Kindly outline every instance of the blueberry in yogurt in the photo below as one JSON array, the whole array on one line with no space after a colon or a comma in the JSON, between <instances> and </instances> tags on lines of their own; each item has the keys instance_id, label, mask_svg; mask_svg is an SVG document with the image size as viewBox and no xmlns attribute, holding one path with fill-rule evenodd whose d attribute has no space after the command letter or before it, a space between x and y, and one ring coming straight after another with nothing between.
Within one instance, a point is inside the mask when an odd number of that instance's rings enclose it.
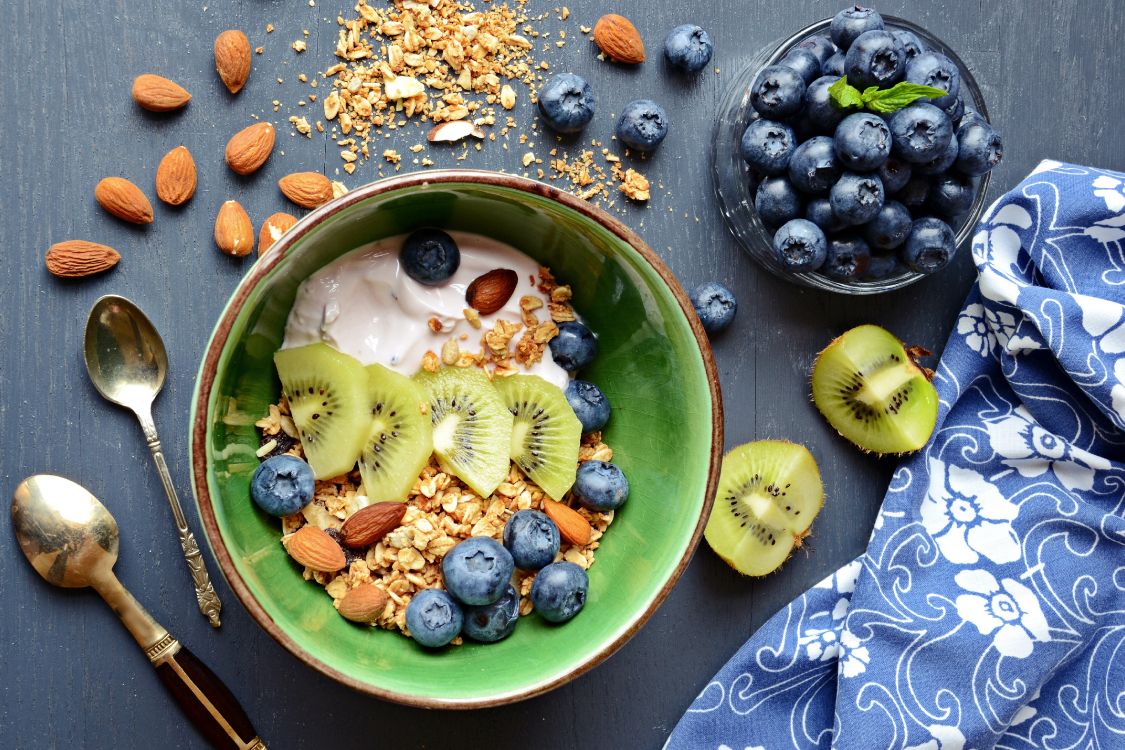
<instances>
[{"instance_id":1,"label":"blueberry in yogurt","mask_svg":"<svg viewBox=\"0 0 1125 750\"><path fill-rule=\"evenodd\" d=\"M431 228L424 228L415 231L406 238L400 253L400 262L405 273L416 282L429 286L444 284L457 270L460 264L460 251L455 241L446 232Z\"/></svg>"},{"instance_id":2,"label":"blueberry in yogurt","mask_svg":"<svg viewBox=\"0 0 1125 750\"><path fill-rule=\"evenodd\" d=\"M592 362L596 356L598 348L596 338L587 326L577 321L559 323L557 335L548 343L554 362L571 373L579 370Z\"/></svg>"}]
</instances>

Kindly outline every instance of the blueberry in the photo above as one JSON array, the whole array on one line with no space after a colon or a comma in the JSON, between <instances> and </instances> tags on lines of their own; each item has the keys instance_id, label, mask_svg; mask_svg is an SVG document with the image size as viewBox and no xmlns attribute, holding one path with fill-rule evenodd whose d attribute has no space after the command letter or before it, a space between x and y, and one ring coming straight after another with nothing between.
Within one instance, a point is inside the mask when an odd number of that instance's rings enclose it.
<instances>
[{"instance_id":1,"label":"blueberry","mask_svg":"<svg viewBox=\"0 0 1125 750\"><path fill-rule=\"evenodd\" d=\"M813 53L821 64L822 64L830 58L838 51L835 45L825 36L816 35L808 38L802 41L795 46L799 49L806 49Z\"/></svg>"},{"instance_id":2,"label":"blueberry","mask_svg":"<svg viewBox=\"0 0 1125 750\"><path fill-rule=\"evenodd\" d=\"M931 175L942 174L948 171L954 164L957 158L959 151L959 143L956 137L954 136L950 138L949 143L945 150L937 157L930 161L915 166L912 172L923 175Z\"/></svg>"},{"instance_id":3,"label":"blueberry","mask_svg":"<svg viewBox=\"0 0 1125 750\"><path fill-rule=\"evenodd\" d=\"M569 372L574 372L593 362L598 350L597 339L587 326L577 321L559 323L558 334L550 340L549 346L554 362Z\"/></svg>"},{"instance_id":4,"label":"blueberry","mask_svg":"<svg viewBox=\"0 0 1125 750\"><path fill-rule=\"evenodd\" d=\"M835 232L849 226L838 218L832 209L830 200L826 198L816 198L808 203L804 217L815 224L825 233Z\"/></svg>"},{"instance_id":5,"label":"blueberry","mask_svg":"<svg viewBox=\"0 0 1125 750\"><path fill-rule=\"evenodd\" d=\"M906 53L900 41L891 33L884 30L873 30L865 32L856 38L846 53L844 71L850 84L862 90L872 86L883 88L889 88L902 79L906 66Z\"/></svg>"},{"instance_id":6,"label":"blueberry","mask_svg":"<svg viewBox=\"0 0 1125 750\"><path fill-rule=\"evenodd\" d=\"M874 218L863 227L863 236L870 247L877 250L892 250L900 246L906 239L911 229L912 219L910 212L904 205L896 201L887 201Z\"/></svg>"},{"instance_id":7,"label":"blueberry","mask_svg":"<svg viewBox=\"0 0 1125 750\"><path fill-rule=\"evenodd\" d=\"M729 326L737 311L737 302L733 292L725 286L717 282L707 282L697 287L690 295L690 299L697 315L701 322L705 331L709 334L716 334L721 332Z\"/></svg>"},{"instance_id":8,"label":"blueberry","mask_svg":"<svg viewBox=\"0 0 1125 750\"><path fill-rule=\"evenodd\" d=\"M932 273L946 266L956 251L955 236L950 226L939 219L928 217L915 220L902 252L902 260L910 269L920 273Z\"/></svg>"},{"instance_id":9,"label":"blueberry","mask_svg":"<svg viewBox=\"0 0 1125 750\"><path fill-rule=\"evenodd\" d=\"M989 125L988 120L976 110L966 109L956 123L958 131L962 126L974 123Z\"/></svg>"},{"instance_id":10,"label":"blueberry","mask_svg":"<svg viewBox=\"0 0 1125 750\"><path fill-rule=\"evenodd\" d=\"M882 17L873 9L856 5L842 10L835 15L831 23L830 30L831 40L839 47L845 50L851 46L854 40L867 31L884 29L884 23Z\"/></svg>"},{"instance_id":11,"label":"blueberry","mask_svg":"<svg viewBox=\"0 0 1125 750\"><path fill-rule=\"evenodd\" d=\"M916 209L921 208L926 202L929 196L931 186L931 182L928 178L921 176L913 176L908 181L894 196L896 200L909 208Z\"/></svg>"},{"instance_id":12,"label":"blueberry","mask_svg":"<svg viewBox=\"0 0 1125 750\"><path fill-rule=\"evenodd\" d=\"M537 570L551 563L560 547L560 532L557 525L545 514L539 511L527 509L518 511L509 518L503 530L503 542L513 559L516 567L525 570Z\"/></svg>"},{"instance_id":13,"label":"blueberry","mask_svg":"<svg viewBox=\"0 0 1125 750\"><path fill-rule=\"evenodd\" d=\"M774 65L765 68L760 72L751 90L751 101L753 108L767 118L784 118L792 115L799 111L802 105L806 86L802 76L791 68L779 65Z\"/></svg>"},{"instance_id":14,"label":"blueberry","mask_svg":"<svg viewBox=\"0 0 1125 750\"><path fill-rule=\"evenodd\" d=\"M800 216L801 208L801 200L794 187L785 177L768 177L763 179L755 194L755 209L763 223L769 226L779 226L789 220Z\"/></svg>"},{"instance_id":15,"label":"blueberry","mask_svg":"<svg viewBox=\"0 0 1125 750\"><path fill-rule=\"evenodd\" d=\"M840 219L852 225L864 224L874 218L884 204L885 196L881 180L874 174L859 174L848 172L843 174L831 189L829 197L833 210Z\"/></svg>"},{"instance_id":16,"label":"blueberry","mask_svg":"<svg viewBox=\"0 0 1125 750\"><path fill-rule=\"evenodd\" d=\"M510 583L500 598L491 604L465 607L463 611L463 623L460 631L467 637L479 642L492 643L502 640L513 632L518 622L520 598L518 593Z\"/></svg>"},{"instance_id":17,"label":"blueberry","mask_svg":"<svg viewBox=\"0 0 1125 750\"><path fill-rule=\"evenodd\" d=\"M467 605L482 605L494 602L502 595L515 568L512 556L505 547L490 537L474 536L459 543L446 554L442 561L442 571L446 589L460 602Z\"/></svg>"},{"instance_id":18,"label":"blueberry","mask_svg":"<svg viewBox=\"0 0 1125 750\"><path fill-rule=\"evenodd\" d=\"M797 140L793 130L789 125L766 119L756 119L749 124L743 134L741 141L741 153L744 160L762 174L777 175L785 173L791 157L797 146Z\"/></svg>"},{"instance_id":19,"label":"blueberry","mask_svg":"<svg viewBox=\"0 0 1125 750\"><path fill-rule=\"evenodd\" d=\"M603 429L608 420L611 412L610 404L602 391L594 384L583 380L573 379L568 382L565 391L566 398L582 426L583 433L588 433Z\"/></svg>"},{"instance_id":20,"label":"blueberry","mask_svg":"<svg viewBox=\"0 0 1125 750\"><path fill-rule=\"evenodd\" d=\"M834 136L834 147L838 158L843 167L856 171L865 172L875 170L885 162L890 154L892 145L890 129L883 119L875 115L866 113L849 114L837 127Z\"/></svg>"},{"instance_id":21,"label":"blueberry","mask_svg":"<svg viewBox=\"0 0 1125 750\"><path fill-rule=\"evenodd\" d=\"M882 181L886 194L894 194L903 189L912 176L912 170L909 164L893 155L877 169L877 173Z\"/></svg>"},{"instance_id":22,"label":"blueberry","mask_svg":"<svg viewBox=\"0 0 1125 750\"><path fill-rule=\"evenodd\" d=\"M813 127L820 133L833 133L836 127L844 118L847 113L836 105L829 93L829 88L839 78L826 75L815 80L807 87L805 97L805 116Z\"/></svg>"},{"instance_id":23,"label":"blueberry","mask_svg":"<svg viewBox=\"0 0 1125 750\"><path fill-rule=\"evenodd\" d=\"M951 105L943 108L943 109L950 118L952 122L957 123L963 115L965 111L965 105L962 97L958 96Z\"/></svg>"},{"instance_id":24,"label":"blueberry","mask_svg":"<svg viewBox=\"0 0 1125 750\"><path fill-rule=\"evenodd\" d=\"M814 271L822 265L825 259L827 250L827 241L824 231L813 222L805 219L794 219L781 226L773 237L773 247L779 261L786 270L792 272L803 272Z\"/></svg>"},{"instance_id":25,"label":"blueberry","mask_svg":"<svg viewBox=\"0 0 1125 750\"><path fill-rule=\"evenodd\" d=\"M947 115L939 108L929 103L918 101L896 111L891 117L890 126L893 139L892 151L905 161L917 164L929 162L943 154L953 136L951 123Z\"/></svg>"},{"instance_id":26,"label":"blueberry","mask_svg":"<svg viewBox=\"0 0 1125 750\"><path fill-rule=\"evenodd\" d=\"M291 455L278 455L269 458L260 464L255 471L251 480L250 491L253 500L262 510L271 515L279 517L294 514L304 507L312 500L314 488L314 476L311 467L304 461Z\"/></svg>"},{"instance_id":27,"label":"blueberry","mask_svg":"<svg viewBox=\"0 0 1125 750\"><path fill-rule=\"evenodd\" d=\"M460 251L455 241L446 233L438 229L425 228L414 231L407 237L400 252L400 262L406 274L412 279L420 284L432 286L439 285L446 281L458 270L460 262Z\"/></svg>"},{"instance_id":28,"label":"blueberry","mask_svg":"<svg viewBox=\"0 0 1125 750\"><path fill-rule=\"evenodd\" d=\"M612 463L604 461L590 460L581 464L578 468L572 492L574 497L585 507L595 510L615 510L621 507L629 497L629 484L624 474L619 467Z\"/></svg>"},{"instance_id":29,"label":"blueberry","mask_svg":"<svg viewBox=\"0 0 1125 750\"><path fill-rule=\"evenodd\" d=\"M447 645L462 631L463 615L460 607L450 594L439 589L424 589L416 594L407 606L406 615L406 625L415 641L423 646L435 648Z\"/></svg>"},{"instance_id":30,"label":"blueberry","mask_svg":"<svg viewBox=\"0 0 1125 750\"><path fill-rule=\"evenodd\" d=\"M688 24L675 27L667 36L664 43L665 57L672 66L687 73L696 73L703 69L711 60L713 52L713 46L712 39L706 31L695 25Z\"/></svg>"},{"instance_id":31,"label":"blueberry","mask_svg":"<svg viewBox=\"0 0 1125 750\"><path fill-rule=\"evenodd\" d=\"M825 61L822 66L822 71L824 75L831 76L836 79L844 75L845 55L838 51Z\"/></svg>"},{"instance_id":32,"label":"blueberry","mask_svg":"<svg viewBox=\"0 0 1125 750\"><path fill-rule=\"evenodd\" d=\"M557 623L566 622L579 613L586 602L588 586L588 577L585 570L572 562L557 562L547 566L536 575L531 588L531 599L535 609L546 621Z\"/></svg>"},{"instance_id":33,"label":"blueberry","mask_svg":"<svg viewBox=\"0 0 1125 750\"><path fill-rule=\"evenodd\" d=\"M842 171L836 155L833 137L817 136L806 141L798 146L789 162L789 177L793 187L805 193L815 195L826 193L838 179ZM797 218L799 212L785 219Z\"/></svg>"},{"instance_id":34,"label":"blueberry","mask_svg":"<svg viewBox=\"0 0 1125 750\"><path fill-rule=\"evenodd\" d=\"M903 47L908 61L925 51L925 47L917 35L908 30L902 29L897 29L890 31Z\"/></svg>"},{"instance_id":35,"label":"blueberry","mask_svg":"<svg viewBox=\"0 0 1125 750\"><path fill-rule=\"evenodd\" d=\"M668 117L664 109L653 100L635 100L626 104L616 124L615 136L627 146L642 152L650 152L656 149L666 136L668 129Z\"/></svg>"},{"instance_id":36,"label":"blueberry","mask_svg":"<svg viewBox=\"0 0 1125 750\"><path fill-rule=\"evenodd\" d=\"M554 76L540 89L538 96L538 105L540 113L550 127L559 133L573 133L582 130L594 116L595 99L591 88L585 79L571 73L562 73Z\"/></svg>"},{"instance_id":37,"label":"blueberry","mask_svg":"<svg viewBox=\"0 0 1125 750\"><path fill-rule=\"evenodd\" d=\"M816 54L809 50L798 47L789 51L777 64L792 69L798 73L806 84L810 83L822 75L821 63Z\"/></svg>"},{"instance_id":38,"label":"blueberry","mask_svg":"<svg viewBox=\"0 0 1125 750\"><path fill-rule=\"evenodd\" d=\"M890 255L872 255L869 260L866 271L862 274L861 278L865 280L879 280L888 278L897 274L904 270L900 265L896 256L892 254Z\"/></svg>"},{"instance_id":39,"label":"blueberry","mask_svg":"<svg viewBox=\"0 0 1125 750\"><path fill-rule=\"evenodd\" d=\"M929 194L929 206L940 215L951 218L959 216L967 211L971 207L974 197L975 187L971 178L954 173L938 176L933 182Z\"/></svg>"},{"instance_id":40,"label":"blueberry","mask_svg":"<svg viewBox=\"0 0 1125 750\"><path fill-rule=\"evenodd\" d=\"M928 50L916 56L907 63L905 74L905 80L912 83L936 87L948 92L945 96L935 98L929 101L936 107L943 108L953 105L960 92L960 74L955 64L943 54Z\"/></svg>"},{"instance_id":41,"label":"blueberry","mask_svg":"<svg viewBox=\"0 0 1125 750\"><path fill-rule=\"evenodd\" d=\"M988 123L975 120L961 124L957 131L957 137L960 149L955 163L957 170L967 175L976 176L987 173L1000 163L1003 155L1003 147L1001 135Z\"/></svg>"},{"instance_id":42,"label":"blueberry","mask_svg":"<svg viewBox=\"0 0 1125 750\"><path fill-rule=\"evenodd\" d=\"M820 271L827 276L842 281L857 279L866 273L871 257L870 248L861 238L849 235L833 237L828 243L826 260Z\"/></svg>"}]
</instances>

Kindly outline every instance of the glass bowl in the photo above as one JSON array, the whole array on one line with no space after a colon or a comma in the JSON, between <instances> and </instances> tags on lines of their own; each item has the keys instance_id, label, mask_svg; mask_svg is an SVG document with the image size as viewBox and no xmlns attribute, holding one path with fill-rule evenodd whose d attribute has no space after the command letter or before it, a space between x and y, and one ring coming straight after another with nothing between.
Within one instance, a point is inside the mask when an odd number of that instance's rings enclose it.
<instances>
[{"instance_id":1,"label":"glass bowl","mask_svg":"<svg viewBox=\"0 0 1125 750\"><path fill-rule=\"evenodd\" d=\"M740 140L754 113L750 100L751 86L762 69L779 61L788 51L807 38L815 36L828 37L831 23L830 17L811 25L786 38L765 47L734 79L721 102L713 139L713 177L720 208L732 232L750 256L777 276L801 285L846 294L860 295L875 294L902 288L927 275L908 271L880 280L839 281L817 272L794 273L785 270L776 259L772 246L772 231L765 226L754 210L750 168L740 155ZM960 93L967 109L974 109L989 120L983 96L975 80L962 60L942 41L918 26L900 18L884 15L885 28L908 30L916 34L926 47L944 53L958 68L962 79ZM970 208L957 224L952 224L958 248L969 238L983 210L990 174L986 174L976 180L974 199Z\"/></svg>"}]
</instances>

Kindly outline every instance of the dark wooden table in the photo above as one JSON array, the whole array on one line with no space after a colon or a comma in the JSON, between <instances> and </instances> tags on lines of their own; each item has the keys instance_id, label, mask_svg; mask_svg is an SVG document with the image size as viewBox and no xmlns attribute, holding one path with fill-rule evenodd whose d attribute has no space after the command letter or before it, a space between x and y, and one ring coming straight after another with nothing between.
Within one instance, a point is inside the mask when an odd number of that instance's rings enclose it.
<instances>
[{"instance_id":1,"label":"dark wooden table","mask_svg":"<svg viewBox=\"0 0 1125 750\"><path fill-rule=\"evenodd\" d=\"M209 562L225 607L221 631L213 632L196 610L161 488L132 415L102 402L86 379L80 353L82 326L94 298L116 292L136 299L162 331L170 351L171 375L155 409L176 482L198 531L188 480L187 422L196 369L213 321L250 261L232 261L213 248L213 214L224 199L239 198L256 220L287 207L273 183L287 171L336 170L342 164L326 137L291 137L285 120L304 91L295 78L333 64L337 14L349 15L352 0L197 0L193 2L8 0L0 5L0 162L5 292L0 303L0 408L5 438L0 457L4 493L30 472L58 472L84 483L114 511L123 532L118 575L143 603L211 665L237 694L271 748L425 747L656 748L709 677L755 629L793 597L862 551L894 462L865 457L833 435L808 401L807 376L816 352L836 334L857 323L878 322L910 341L940 350L974 274L965 248L949 270L900 292L866 299L806 291L766 274L745 256L728 233L712 198L709 171L710 121L725 83L758 48L836 10L838 3L792 0L783 3L647 1L641 6L570 0L570 22L545 21L544 29L568 28L572 43L545 53L553 68L586 75L599 97L599 112L587 135L608 140L614 112L630 98L651 97L666 105L672 130L658 155L642 166L658 187L650 204L626 208L624 218L658 251L687 287L715 278L732 287L741 304L733 329L714 342L726 405L726 443L779 436L808 444L819 461L829 497L810 544L779 573L762 581L741 580L703 546L663 608L618 654L586 676L546 696L494 710L452 714L404 708L355 693L302 666L254 624ZM990 190L995 198L1045 157L1124 168L1125 70L1119 50L1125 5L1078 0L1038 0L1013 4L895 0L880 10L911 18L955 46L972 68L1006 141L1006 155ZM51 589L24 562L8 528L0 532L0 744L5 748L198 748L204 745L165 695L143 656L95 594ZM149 192L158 158L182 142L194 152L201 172L198 194L183 211L158 206L156 224L138 230L106 216L93 201L93 184L110 173L132 177ZM598 62L576 28L615 8L633 16L648 44L650 62L633 71ZM46 273L41 257L50 243L73 237L101 240L120 249L125 259L116 271L85 283L61 283ZM715 37L720 75L708 72L688 82L666 75L659 51L665 32L681 22L699 22ZM223 144L255 114L279 122L279 149L259 176L240 181L222 163ZM242 95L229 98L212 70L211 44L218 31L241 27L264 50ZM147 71L166 73L194 92L192 104L178 117L152 117L134 106L128 94L133 75ZM439 153L436 164L522 171L516 143L508 151L492 144L463 163ZM374 161L341 180L352 187L377 177ZM404 153L420 136L412 129L388 142ZM308 51L299 57L288 46L309 29ZM550 11L557 4L528 0L532 13ZM288 105L274 116L274 98Z\"/></svg>"}]
</instances>

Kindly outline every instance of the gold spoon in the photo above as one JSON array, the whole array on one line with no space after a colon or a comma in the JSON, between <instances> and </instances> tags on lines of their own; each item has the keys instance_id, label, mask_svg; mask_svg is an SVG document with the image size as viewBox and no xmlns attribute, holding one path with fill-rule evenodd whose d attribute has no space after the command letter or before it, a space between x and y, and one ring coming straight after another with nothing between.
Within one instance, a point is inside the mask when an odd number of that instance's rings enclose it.
<instances>
[{"instance_id":1,"label":"gold spoon","mask_svg":"<svg viewBox=\"0 0 1125 750\"><path fill-rule=\"evenodd\" d=\"M100 394L108 400L132 410L139 420L172 510L185 560L190 570L200 611L207 617L213 627L219 627L221 604L212 586L198 545L189 527L170 475L152 415L151 406L162 387L167 370L167 356L162 339L150 321L134 303L123 297L109 294L97 300L90 312L84 337L84 358L89 377Z\"/></svg>"},{"instance_id":2,"label":"gold spoon","mask_svg":"<svg viewBox=\"0 0 1125 750\"><path fill-rule=\"evenodd\" d=\"M70 588L93 587L116 613L153 664L161 680L188 717L214 746L226 750L266 750L242 708L220 679L152 617L122 585L111 570L118 557L119 531L114 517L87 489L65 478L49 475L35 475L23 481L15 490L11 508L13 527L22 551L36 571L52 585Z\"/></svg>"}]
</instances>

